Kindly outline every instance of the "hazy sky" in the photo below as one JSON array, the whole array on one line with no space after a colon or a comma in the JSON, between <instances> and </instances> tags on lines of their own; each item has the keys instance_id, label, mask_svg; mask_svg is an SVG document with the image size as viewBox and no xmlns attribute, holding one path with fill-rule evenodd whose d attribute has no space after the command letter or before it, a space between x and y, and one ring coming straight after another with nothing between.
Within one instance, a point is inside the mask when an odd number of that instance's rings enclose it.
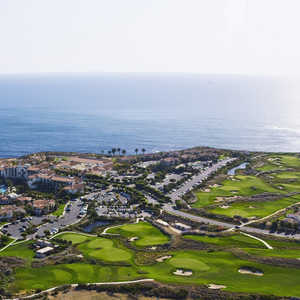
<instances>
[{"instance_id":1,"label":"hazy sky","mask_svg":"<svg viewBox=\"0 0 300 300\"><path fill-rule=\"evenodd\" d=\"M300 70L300 41L299 37L300 19L300 0L294 0L25 0L0 0L0 73L57 72L181 72L258 74L275 75L298 74Z\"/></svg>"}]
</instances>

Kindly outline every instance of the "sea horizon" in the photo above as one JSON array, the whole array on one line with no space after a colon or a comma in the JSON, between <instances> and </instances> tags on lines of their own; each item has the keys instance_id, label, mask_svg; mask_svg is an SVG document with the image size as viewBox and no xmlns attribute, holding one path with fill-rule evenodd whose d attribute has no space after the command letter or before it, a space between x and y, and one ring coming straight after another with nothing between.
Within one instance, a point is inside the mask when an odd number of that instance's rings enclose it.
<instances>
[{"instance_id":1,"label":"sea horizon","mask_svg":"<svg viewBox=\"0 0 300 300\"><path fill-rule=\"evenodd\" d=\"M136 74L131 73L88 74L55 74L40 76L36 74L0 76L0 132L2 139L0 146L0 157L16 157L35 152L48 151L95 153L107 152L113 147L125 149L129 155L133 153L135 148L145 148L149 152L168 151L201 146L205 146L226 149L252 151L281 152L300 152L300 123L295 102L289 92L290 88L283 79L276 78L230 75L212 75L153 73ZM287 105L287 100L294 105Z\"/></svg>"}]
</instances>

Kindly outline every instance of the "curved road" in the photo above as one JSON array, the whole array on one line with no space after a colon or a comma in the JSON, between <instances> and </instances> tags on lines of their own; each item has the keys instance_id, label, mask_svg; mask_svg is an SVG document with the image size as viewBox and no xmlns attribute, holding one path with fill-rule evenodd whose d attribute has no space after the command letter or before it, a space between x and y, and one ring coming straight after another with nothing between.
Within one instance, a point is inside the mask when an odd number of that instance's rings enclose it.
<instances>
[{"instance_id":1,"label":"curved road","mask_svg":"<svg viewBox=\"0 0 300 300\"><path fill-rule=\"evenodd\" d=\"M230 229L234 229L236 225L228 223L211 219L204 217L194 215L174 209L170 204L167 204L163 206L163 209L167 212L171 214L191 220L195 222L203 223L207 223L213 225L219 226ZM246 232L250 233L276 236L281 237L300 240L300 234L291 235L287 235L283 233L272 233L267 230L251 227L240 225L239 228Z\"/></svg>"}]
</instances>

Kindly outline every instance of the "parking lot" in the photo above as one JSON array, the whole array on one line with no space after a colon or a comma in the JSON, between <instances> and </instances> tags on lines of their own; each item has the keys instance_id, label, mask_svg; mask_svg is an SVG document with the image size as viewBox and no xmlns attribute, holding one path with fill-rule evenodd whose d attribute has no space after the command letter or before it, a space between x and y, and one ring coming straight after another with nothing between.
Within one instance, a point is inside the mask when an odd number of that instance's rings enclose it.
<instances>
[{"instance_id":1,"label":"parking lot","mask_svg":"<svg viewBox=\"0 0 300 300\"><path fill-rule=\"evenodd\" d=\"M59 230L72 224L79 222L81 220L78 217L82 209L83 204L83 200L77 199L70 202L70 210L65 212L61 217L56 217L51 215L45 216L36 216L24 218L18 221L11 223L7 224L2 228L2 232L10 234L11 237L18 239L22 239L22 233L28 228L32 226L37 226L37 231L34 233L27 236L27 238L32 238L38 236L42 237L45 235L45 231L49 230L50 232L54 233ZM85 216L83 213L81 217Z\"/></svg>"}]
</instances>

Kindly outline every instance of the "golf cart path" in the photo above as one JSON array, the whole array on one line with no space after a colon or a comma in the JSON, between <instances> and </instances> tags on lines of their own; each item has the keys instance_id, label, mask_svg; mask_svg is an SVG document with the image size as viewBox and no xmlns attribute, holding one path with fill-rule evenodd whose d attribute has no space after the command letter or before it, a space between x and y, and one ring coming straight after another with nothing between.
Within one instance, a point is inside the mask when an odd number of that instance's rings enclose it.
<instances>
[{"instance_id":1,"label":"golf cart path","mask_svg":"<svg viewBox=\"0 0 300 300\"><path fill-rule=\"evenodd\" d=\"M4 251L4 250L13 244L16 240L15 239L12 241L1 249L0 248L0 252Z\"/></svg>"},{"instance_id":2,"label":"golf cart path","mask_svg":"<svg viewBox=\"0 0 300 300\"><path fill-rule=\"evenodd\" d=\"M242 232L240 233L242 234L249 237L257 240L261 242L269 249L273 249L274 248L265 241L255 236Z\"/></svg>"}]
</instances>

